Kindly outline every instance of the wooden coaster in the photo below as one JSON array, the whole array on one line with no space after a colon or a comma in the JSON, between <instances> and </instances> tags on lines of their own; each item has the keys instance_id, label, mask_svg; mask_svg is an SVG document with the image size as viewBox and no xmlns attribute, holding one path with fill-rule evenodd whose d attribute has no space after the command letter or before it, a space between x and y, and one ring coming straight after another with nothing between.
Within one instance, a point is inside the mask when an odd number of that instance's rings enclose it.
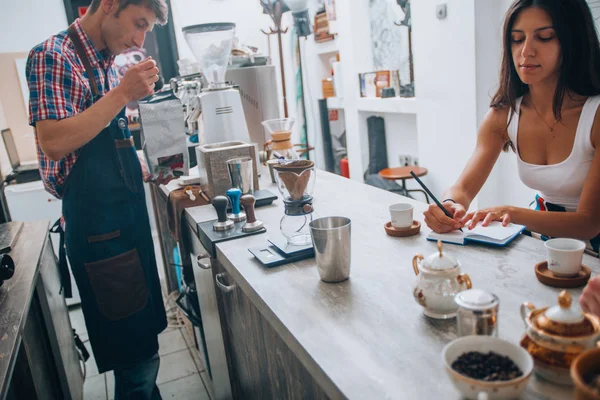
<instances>
[{"instance_id":1,"label":"wooden coaster","mask_svg":"<svg viewBox=\"0 0 600 400\"><path fill-rule=\"evenodd\" d=\"M384 227L387 234L394 237L406 237L415 235L420 232L421 223L415 220L410 228L399 229L395 228L391 225L391 221L385 224Z\"/></svg>"},{"instance_id":2,"label":"wooden coaster","mask_svg":"<svg viewBox=\"0 0 600 400\"><path fill-rule=\"evenodd\" d=\"M571 277L556 277L548 268L547 261L543 261L535 265L535 271L537 279L542 283L549 286L560 288L577 288L585 285L591 276L591 271L589 267L583 265L577 276Z\"/></svg>"}]
</instances>

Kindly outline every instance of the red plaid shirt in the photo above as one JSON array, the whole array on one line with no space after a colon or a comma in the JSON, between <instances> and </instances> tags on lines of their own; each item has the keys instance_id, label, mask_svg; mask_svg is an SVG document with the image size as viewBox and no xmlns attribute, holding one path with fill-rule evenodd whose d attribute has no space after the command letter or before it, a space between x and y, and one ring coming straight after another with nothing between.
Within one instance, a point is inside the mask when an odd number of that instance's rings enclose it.
<instances>
[{"instance_id":1,"label":"red plaid shirt","mask_svg":"<svg viewBox=\"0 0 600 400\"><path fill-rule=\"evenodd\" d=\"M33 48L29 54L26 70L30 95L29 104L29 124L35 127L36 122L43 120L61 120L81 113L93 104L93 95L86 70L65 30ZM118 85L117 72L113 65L114 58L105 51L101 52L95 48L90 38L83 30L79 19L74 22L74 26L84 47L94 72L94 77L101 96ZM39 144L37 132L35 133L40 173L47 191L60 199L63 195L66 178L77 160L78 150L58 161L53 161L45 156Z\"/></svg>"}]
</instances>

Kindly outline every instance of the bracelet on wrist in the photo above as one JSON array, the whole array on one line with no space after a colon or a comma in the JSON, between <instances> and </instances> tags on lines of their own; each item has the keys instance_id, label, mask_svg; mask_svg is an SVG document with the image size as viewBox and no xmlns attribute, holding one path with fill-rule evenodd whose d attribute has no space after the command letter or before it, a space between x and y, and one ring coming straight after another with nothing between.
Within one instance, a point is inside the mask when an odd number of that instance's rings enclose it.
<instances>
[{"instance_id":1,"label":"bracelet on wrist","mask_svg":"<svg viewBox=\"0 0 600 400\"><path fill-rule=\"evenodd\" d=\"M457 202L450 198L448 198L444 200L443 199L442 203L449 201L453 203L458 204Z\"/></svg>"}]
</instances>

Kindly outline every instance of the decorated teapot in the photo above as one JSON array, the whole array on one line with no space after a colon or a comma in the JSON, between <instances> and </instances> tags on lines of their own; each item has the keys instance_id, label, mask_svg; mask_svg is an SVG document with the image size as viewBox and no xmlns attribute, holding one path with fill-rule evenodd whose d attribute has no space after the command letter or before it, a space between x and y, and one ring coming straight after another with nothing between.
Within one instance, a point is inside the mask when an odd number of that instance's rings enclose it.
<instances>
[{"instance_id":1,"label":"decorated teapot","mask_svg":"<svg viewBox=\"0 0 600 400\"><path fill-rule=\"evenodd\" d=\"M415 299L424 309L424 314L429 317L437 319L446 319L456 317L457 307L454 299L456 294L473 286L468 275L460 273L460 263L450 256L442 253L442 242L438 240L438 251L425 258L422 254L416 254L413 258L412 262L414 271L417 277L413 287L413 294Z\"/></svg>"},{"instance_id":2,"label":"decorated teapot","mask_svg":"<svg viewBox=\"0 0 600 400\"><path fill-rule=\"evenodd\" d=\"M600 319L593 314L583 313L579 307L572 304L571 296L564 290L558 295L558 305L536 309L531 303L526 302L521 305L521 314L526 326L526 331L521 341L521 345L534 357L535 367L534 371L539 375L553 382L563 384L571 384L570 369L572 363L577 356L587 349L594 347L600 333Z\"/></svg>"}]
</instances>

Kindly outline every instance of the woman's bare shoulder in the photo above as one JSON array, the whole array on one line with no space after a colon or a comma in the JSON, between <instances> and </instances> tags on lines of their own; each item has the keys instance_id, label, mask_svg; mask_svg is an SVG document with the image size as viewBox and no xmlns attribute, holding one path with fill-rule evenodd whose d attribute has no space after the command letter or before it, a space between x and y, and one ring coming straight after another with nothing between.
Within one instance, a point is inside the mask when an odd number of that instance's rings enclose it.
<instances>
[{"instance_id":1,"label":"woman's bare shoulder","mask_svg":"<svg viewBox=\"0 0 600 400\"><path fill-rule=\"evenodd\" d=\"M507 130L509 115L511 109L507 106L497 106L495 107L490 107L485 117L483 122L482 127L485 127L485 130L501 136L507 140Z\"/></svg>"}]
</instances>

